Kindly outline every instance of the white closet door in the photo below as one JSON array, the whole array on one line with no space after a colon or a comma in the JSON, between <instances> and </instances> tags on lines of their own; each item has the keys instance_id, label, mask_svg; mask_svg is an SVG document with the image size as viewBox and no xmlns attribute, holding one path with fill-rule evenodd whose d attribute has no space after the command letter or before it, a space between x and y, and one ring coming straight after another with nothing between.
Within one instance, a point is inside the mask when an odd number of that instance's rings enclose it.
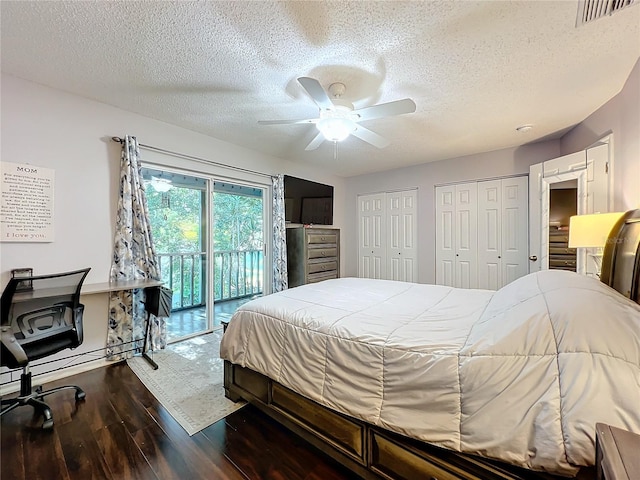
<instances>
[{"instance_id":1,"label":"white closet door","mask_svg":"<svg viewBox=\"0 0 640 480\"><path fill-rule=\"evenodd\" d=\"M436 188L436 285L454 286L455 280L455 266L456 258L455 243L456 239L455 222L455 186L442 186Z\"/></svg>"},{"instance_id":2,"label":"white closet door","mask_svg":"<svg viewBox=\"0 0 640 480\"><path fill-rule=\"evenodd\" d=\"M502 195L501 254L501 287L528 273L528 178L523 176L501 180Z\"/></svg>"},{"instance_id":3,"label":"white closet door","mask_svg":"<svg viewBox=\"0 0 640 480\"><path fill-rule=\"evenodd\" d=\"M358 214L359 220L358 275L361 278L367 278L382 279L386 278L385 209L385 193L359 196L358 201L359 210Z\"/></svg>"},{"instance_id":4,"label":"white closet door","mask_svg":"<svg viewBox=\"0 0 640 480\"><path fill-rule=\"evenodd\" d=\"M502 286L502 267L501 262L502 240L501 230L502 218L502 181L498 180L478 182L478 288L496 290Z\"/></svg>"},{"instance_id":5,"label":"white closet door","mask_svg":"<svg viewBox=\"0 0 640 480\"><path fill-rule=\"evenodd\" d=\"M417 189L407 191L386 193L388 243L387 279L411 282L417 281L416 236L416 219Z\"/></svg>"},{"instance_id":6,"label":"white closet door","mask_svg":"<svg viewBox=\"0 0 640 480\"><path fill-rule=\"evenodd\" d=\"M477 182L455 185L455 248L456 252L455 263L455 281L454 286L462 288L477 288Z\"/></svg>"}]
</instances>

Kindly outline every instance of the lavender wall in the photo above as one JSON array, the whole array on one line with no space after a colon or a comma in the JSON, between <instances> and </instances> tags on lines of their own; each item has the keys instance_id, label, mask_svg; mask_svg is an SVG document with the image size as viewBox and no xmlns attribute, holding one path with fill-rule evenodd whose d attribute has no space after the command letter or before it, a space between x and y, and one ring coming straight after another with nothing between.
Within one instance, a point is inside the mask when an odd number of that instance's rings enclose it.
<instances>
[{"instance_id":1,"label":"lavender wall","mask_svg":"<svg viewBox=\"0 0 640 480\"><path fill-rule=\"evenodd\" d=\"M614 159L614 208L617 212L640 207L640 59L633 69L621 92L596 111L565 135L561 140L560 147L563 155L585 149L609 133L613 133Z\"/></svg>"},{"instance_id":2,"label":"lavender wall","mask_svg":"<svg viewBox=\"0 0 640 480\"><path fill-rule=\"evenodd\" d=\"M640 207L640 59L636 64L620 93L559 139L507 149L452 159L347 179L345 199L345 226L342 237L345 245L343 261L346 275L357 276L357 246L358 238L356 205L358 195L363 194L412 188L418 187L418 282L432 284L435 280L435 219L434 186L440 184L451 183L528 173L530 165L585 149L608 134L613 133L614 156L614 184L615 192L614 207L617 211Z\"/></svg>"},{"instance_id":3,"label":"lavender wall","mask_svg":"<svg viewBox=\"0 0 640 480\"><path fill-rule=\"evenodd\" d=\"M357 256L358 233L357 218L357 196L361 194L418 188L418 283L435 283L435 185L524 174L528 174L530 165L560 156L559 139L512 148L500 150L430 163L362 176L348 178L345 187L345 220L342 235L344 240L343 257L344 271L347 276L357 276L358 261Z\"/></svg>"}]
</instances>

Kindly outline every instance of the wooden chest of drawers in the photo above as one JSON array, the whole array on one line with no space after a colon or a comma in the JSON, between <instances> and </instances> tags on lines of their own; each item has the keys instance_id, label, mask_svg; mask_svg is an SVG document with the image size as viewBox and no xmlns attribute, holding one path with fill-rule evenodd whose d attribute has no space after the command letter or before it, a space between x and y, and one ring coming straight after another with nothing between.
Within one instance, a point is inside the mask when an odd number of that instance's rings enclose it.
<instances>
[{"instance_id":1,"label":"wooden chest of drawers","mask_svg":"<svg viewBox=\"0 0 640 480\"><path fill-rule=\"evenodd\" d=\"M563 270L576 271L576 249L568 247L568 240L569 234L568 230L555 230L551 229L549 233L549 269L559 269Z\"/></svg>"},{"instance_id":2,"label":"wooden chest of drawers","mask_svg":"<svg viewBox=\"0 0 640 480\"><path fill-rule=\"evenodd\" d=\"M288 278L289 288L301 285L339 277L340 261L340 229L320 228L309 227L287 228L287 248Z\"/></svg>"}]
</instances>

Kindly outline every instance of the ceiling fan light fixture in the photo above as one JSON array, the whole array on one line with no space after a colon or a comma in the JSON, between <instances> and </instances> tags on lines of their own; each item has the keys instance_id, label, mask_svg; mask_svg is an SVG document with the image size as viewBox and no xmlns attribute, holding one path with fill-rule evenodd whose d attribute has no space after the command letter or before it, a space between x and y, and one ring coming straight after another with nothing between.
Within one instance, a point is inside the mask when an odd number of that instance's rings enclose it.
<instances>
[{"instance_id":1,"label":"ceiling fan light fixture","mask_svg":"<svg viewBox=\"0 0 640 480\"><path fill-rule=\"evenodd\" d=\"M317 122L317 127L322 133L326 140L337 142L346 139L356 128L356 124L351 119L334 117L335 118L324 118Z\"/></svg>"},{"instance_id":2,"label":"ceiling fan light fixture","mask_svg":"<svg viewBox=\"0 0 640 480\"><path fill-rule=\"evenodd\" d=\"M316 125L318 129L322 133L326 140L336 142L344 140L356 129L357 125L351 118L351 109L345 105L336 105L334 110L321 112L320 119Z\"/></svg>"}]
</instances>

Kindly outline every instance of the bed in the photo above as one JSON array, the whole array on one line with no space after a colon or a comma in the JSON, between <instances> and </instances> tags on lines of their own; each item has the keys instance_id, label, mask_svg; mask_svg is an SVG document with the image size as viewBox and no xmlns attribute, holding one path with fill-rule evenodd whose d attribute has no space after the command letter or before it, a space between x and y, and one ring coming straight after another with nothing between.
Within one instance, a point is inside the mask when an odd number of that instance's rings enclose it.
<instances>
[{"instance_id":1,"label":"bed","mask_svg":"<svg viewBox=\"0 0 640 480\"><path fill-rule=\"evenodd\" d=\"M225 393L230 398L247 400L364 478L505 479L571 476L590 478L595 459L595 423L602 422L640 433L640 210L628 211L612 229L604 254L600 280L565 271L541 271L521 278L495 292L377 280L342 278L303 286L257 299L242 306L232 318L221 341L221 355L225 362Z\"/></svg>"}]
</instances>

